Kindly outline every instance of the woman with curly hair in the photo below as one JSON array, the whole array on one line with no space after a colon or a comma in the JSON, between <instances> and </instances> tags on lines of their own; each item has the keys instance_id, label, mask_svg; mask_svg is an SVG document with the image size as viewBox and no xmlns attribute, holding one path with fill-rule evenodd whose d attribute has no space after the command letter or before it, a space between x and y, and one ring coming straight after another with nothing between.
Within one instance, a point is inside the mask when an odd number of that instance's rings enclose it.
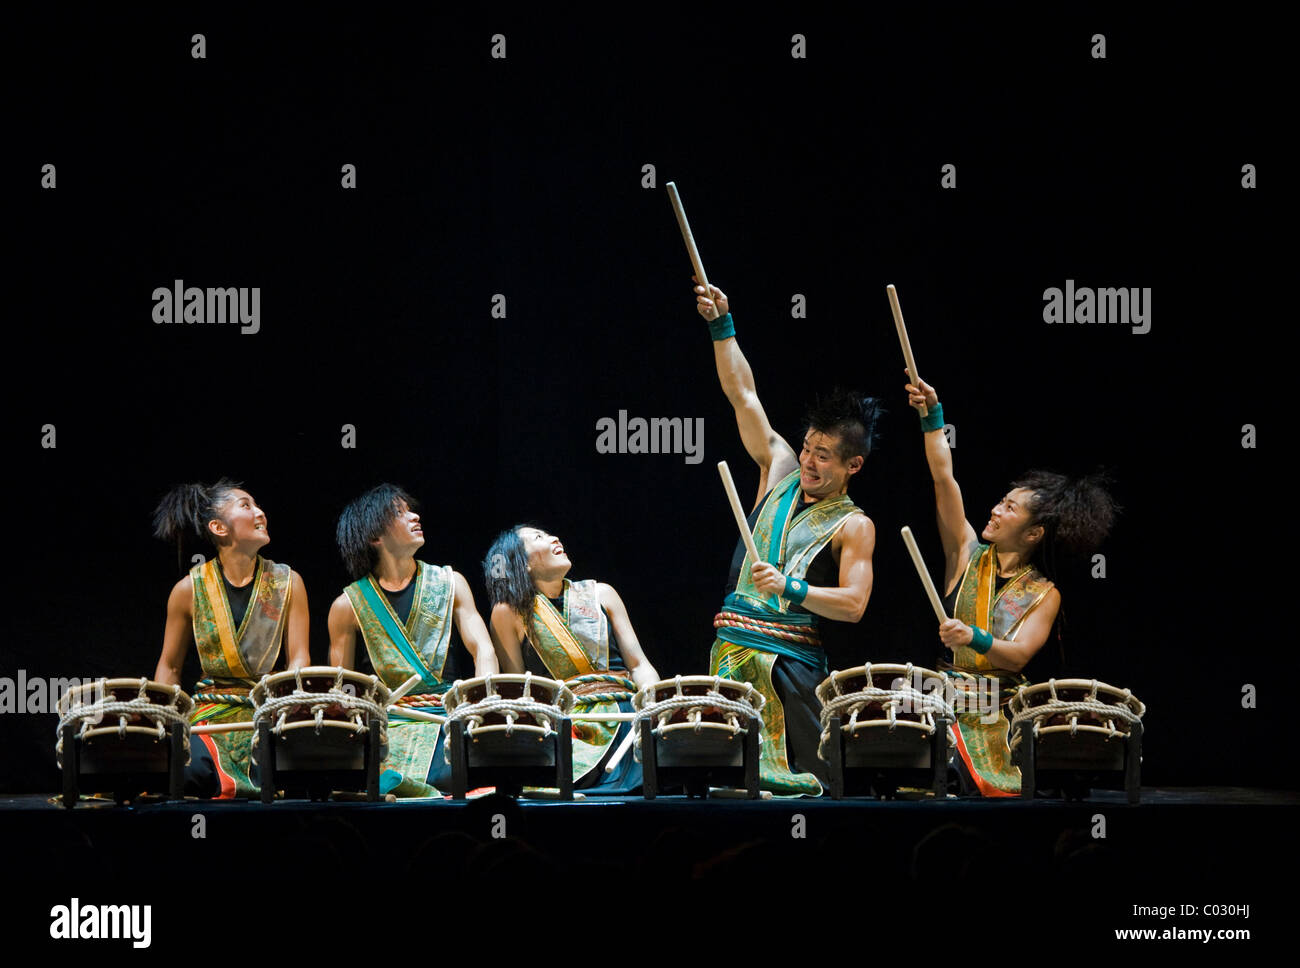
<instances>
[{"instance_id":1,"label":"woman with curly hair","mask_svg":"<svg viewBox=\"0 0 1300 968\"><path fill-rule=\"evenodd\" d=\"M953 617L940 625L939 636L953 658L945 671L967 695L987 696L995 686L999 712L994 720L992 709L960 712L955 730L962 791L988 796L1017 796L1020 792L1020 773L1011 761L1008 745L1008 721L1002 712L1013 694L1029 681L1021 673L1046 642L1061 608L1061 594L1049 576L1057 555L1089 555L1109 533L1118 509L1100 474L1076 479L1039 469L1023 475L994 507L980 534L967 522L961 491L954 477L952 455L943 431L944 417L935 389L921 380L906 385L911 407L929 412L921 418L927 458L935 487L938 523L945 559L945 612Z\"/></svg>"}]
</instances>

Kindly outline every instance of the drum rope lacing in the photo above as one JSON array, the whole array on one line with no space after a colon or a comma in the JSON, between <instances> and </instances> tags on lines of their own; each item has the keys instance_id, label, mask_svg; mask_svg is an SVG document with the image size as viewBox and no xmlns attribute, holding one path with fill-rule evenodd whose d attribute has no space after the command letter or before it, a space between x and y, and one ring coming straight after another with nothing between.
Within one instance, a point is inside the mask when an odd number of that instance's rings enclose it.
<instances>
[{"instance_id":1,"label":"drum rope lacing","mask_svg":"<svg viewBox=\"0 0 1300 968\"><path fill-rule=\"evenodd\" d=\"M538 741L544 740L556 731L559 721L568 715L574 703L573 693L562 682L554 704L532 698L532 682L553 682L536 676L527 671L524 675L523 694L520 698L508 698L493 694L475 702L455 702L454 708L449 709L444 724L449 727L452 722L461 721L466 722L466 734L471 737L474 731L482 726L486 715L497 713L506 717L505 735L511 736L520 716L529 716L539 723L543 731ZM484 680L485 689L491 690L493 677L488 675ZM459 692L457 683L453 690L458 700ZM445 755L450 755L449 749L444 748Z\"/></svg>"},{"instance_id":2,"label":"drum rope lacing","mask_svg":"<svg viewBox=\"0 0 1300 968\"><path fill-rule=\"evenodd\" d=\"M750 684L714 675L712 688L704 694L689 695L683 692L682 675L674 677L675 694L663 700L653 699L661 683L644 687L635 697L636 715L632 725L635 745L639 752L641 741L641 721L657 719L658 725L651 730L657 734L667 724L676 710L690 709L686 719L698 734L703 728L702 715L706 709L716 709L724 714L732 737L748 733L748 727L761 723L760 711L767 699ZM722 694L720 684L724 682L745 688L741 700L732 699ZM746 725L740 724L743 716Z\"/></svg>"},{"instance_id":3,"label":"drum rope lacing","mask_svg":"<svg viewBox=\"0 0 1300 968\"><path fill-rule=\"evenodd\" d=\"M1029 706L1014 715L1011 722L1011 740L1008 747L1017 747L1021 741L1021 733L1016 727L1022 722L1033 719L1033 733L1037 738L1043 720L1059 715L1070 716L1070 736L1077 735L1079 714L1089 713L1105 721L1108 740L1120 735L1128 736L1114 726L1116 720L1130 725L1141 722L1146 707L1127 689L1123 690L1118 703L1113 704L1097 700L1099 681L1093 678L1088 698L1080 700L1063 700L1058 698L1056 692L1056 681L1054 677L1048 681L1050 701L1042 705ZM1134 710L1128 704L1129 699L1137 703L1138 709Z\"/></svg>"},{"instance_id":4,"label":"drum rope lacing","mask_svg":"<svg viewBox=\"0 0 1300 968\"><path fill-rule=\"evenodd\" d=\"M825 748L830 739L831 719L846 709L850 712L848 722L841 725L842 730L853 734L857 731L859 714L871 704L879 704L883 709L889 732L893 731L899 722L897 715L900 707L907 706L903 711L918 713L921 717L920 725L928 736L936 730L935 718L953 722L957 717L952 706L941 695L916 689L910 682L913 676L913 664L909 663L901 677L905 681L900 688L882 689L873 685L871 663L864 665L866 687L853 693L841 693L839 679L831 678L836 695L828 701L824 699L820 715L822 731L819 741L819 757L826 761Z\"/></svg>"},{"instance_id":5,"label":"drum rope lacing","mask_svg":"<svg viewBox=\"0 0 1300 968\"><path fill-rule=\"evenodd\" d=\"M271 732L281 735L290 711L306 706L315 717L314 732L319 735L325 723L324 716L326 710L333 706L340 706L349 713L358 733L369 732L368 717L374 716L379 728L381 745L387 745L387 704L373 699L381 684L377 676L369 676L369 688L363 696L345 691L345 670L339 668L333 684L326 692L304 690L301 669L296 670L295 689L287 695L265 698L266 680L258 683L252 694L254 705L253 721L255 729L253 740L254 747L258 744L261 723L269 719L274 720ZM311 677L319 677L320 673L313 673Z\"/></svg>"},{"instance_id":6,"label":"drum rope lacing","mask_svg":"<svg viewBox=\"0 0 1300 968\"><path fill-rule=\"evenodd\" d=\"M178 724L182 727L183 743L188 763L189 741L189 717L194 702L176 685L171 686L173 691L170 702L164 705L153 702L148 695L149 679L141 678L137 697L127 701L112 699L87 704L79 701L74 704L71 698L75 690L66 692L59 702L61 717L57 727L56 761L62 768L63 734L65 726L82 723L76 739L82 739L92 724L92 719L98 721L103 718L117 716L119 720L117 730L119 737L125 737L130 715L140 715L153 721L159 741L167 736L167 725ZM99 690L102 697L107 679L101 679L91 688ZM87 686L76 691L78 699Z\"/></svg>"}]
</instances>

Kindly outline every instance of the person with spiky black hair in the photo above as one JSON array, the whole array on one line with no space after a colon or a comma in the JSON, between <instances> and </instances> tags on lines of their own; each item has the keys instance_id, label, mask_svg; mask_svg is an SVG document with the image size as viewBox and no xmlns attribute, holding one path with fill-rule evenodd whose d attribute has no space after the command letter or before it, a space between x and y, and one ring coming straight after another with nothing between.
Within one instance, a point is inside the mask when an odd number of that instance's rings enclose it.
<instances>
[{"instance_id":1,"label":"person with spiky black hair","mask_svg":"<svg viewBox=\"0 0 1300 968\"><path fill-rule=\"evenodd\" d=\"M153 678L163 683L180 684L185 657L192 641L197 647L204 676L195 688L192 724L249 722L252 718L250 691L260 678L273 670L284 642L291 670L310 664L308 603L302 578L288 566L264 559L259 553L270 541L266 514L240 485L225 478L210 486L196 483L177 487L165 496L153 514L156 536L177 542L178 563L185 566L185 539L200 539L216 550L216 555L192 567L169 595L163 649ZM259 794L256 766L251 757L252 731L232 731L198 737L191 744L191 761L186 772L186 789L208 797L251 797Z\"/></svg>"},{"instance_id":2,"label":"person with spiky black hair","mask_svg":"<svg viewBox=\"0 0 1300 968\"><path fill-rule=\"evenodd\" d=\"M817 753L820 733L816 687L829 673L818 627L823 620L858 623L867 608L873 581L874 524L847 494L850 481L860 473L871 450L880 407L878 400L839 389L821 398L809 409L799 455L772 427L756 391L752 371L737 342L728 299L719 288L696 286L698 312L709 322L719 383L734 409L742 442L759 468L758 498L748 520L762 561L752 561L741 542L734 553L723 610L715 618L716 637L710 655L710 673L751 683L766 696L760 745L760 781L763 788L783 795L820 795L828 774Z\"/></svg>"},{"instance_id":3,"label":"person with spiky black hair","mask_svg":"<svg viewBox=\"0 0 1300 968\"><path fill-rule=\"evenodd\" d=\"M944 415L935 389L924 381L905 385L911 407L928 411L921 419L927 459L935 487L938 524L945 557L944 612L953 617L939 625L939 637L953 658L942 665L957 687L971 695L998 695L998 709L959 711L955 732L958 757L954 760L963 792L990 797L1020 795L1021 778L1008 747L1009 724L1003 712L1014 694L1028 682L1022 671L1046 643L1061 608L1061 595L1052 578L1057 555L1089 555L1107 536L1119 510L1101 473L1077 478L1037 469L1022 476L991 510L988 521L979 535L966 518L961 490L953 474L953 459L944 431Z\"/></svg>"},{"instance_id":4,"label":"person with spiky black hair","mask_svg":"<svg viewBox=\"0 0 1300 968\"><path fill-rule=\"evenodd\" d=\"M566 577L572 564L560 539L533 525L519 525L499 534L482 562L491 603L490 630L502 670L516 674L531 670L566 683L577 696L575 708L585 714L631 713L634 691L659 681L658 673L643 652L621 597L611 585L591 579L572 581ZM588 795L624 795L637 793L642 785L642 771L634 756L626 755L606 771L632 724L589 720L573 723L573 785Z\"/></svg>"},{"instance_id":5,"label":"person with spiky black hair","mask_svg":"<svg viewBox=\"0 0 1300 968\"><path fill-rule=\"evenodd\" d=\"M451 683L444 678L452 640L453 622L480 678L497 672L499 663L465 577L450 566L429 566L414 557L425 541L415 500L399 486L381 483L347 505L340 515L335 536L346 567L354 580L332 604L328 617L331 665L354 668L356 636L360 632L374 670L390 689L396 689L417 673L422 680L403 702L411 706L438 706ZM381 778L381 792L401 797L439 796L438 783L448 784L449 772L442 750L444 738L439 724L401 719L400 712L394 710L388 729L389 752Z\"/></svg>"}]
</instances>

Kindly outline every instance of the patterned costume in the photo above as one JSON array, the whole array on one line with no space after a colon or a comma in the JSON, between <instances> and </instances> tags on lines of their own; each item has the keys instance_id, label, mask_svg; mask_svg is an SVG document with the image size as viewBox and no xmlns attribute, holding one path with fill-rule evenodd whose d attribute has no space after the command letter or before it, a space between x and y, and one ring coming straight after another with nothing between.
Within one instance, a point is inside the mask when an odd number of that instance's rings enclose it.
<instances>
[{"instance_id":1,"label":"patterned costume","mask_svg":"<svg viewBox=\"0 0 1300 968\"><path fill-rule=\"evenodd\" d=\"M578 697L575 713L633 712L631 700L635 688L626 671L606 615L599 602L597 582L591 579L573 583L565 578L560 609L542 594L535 595L533 611L534 636L528 640L551 678L565 681ZM607 780L603 766L631 727L629 723L605 723L588 721L573 723L573 774L576 788L591 794L620 795L634 793L642 784L641 768L632 755L625 755Z\"/></svg>"},{"instance_id":2,"label":"patterned costume","mask_svg":"<svg viewBox=\"0 0 1300 968\"><path fill-rule=\"evenodd\" d=\"M414 598L405 622L401 621L372 575L348 585L345 592L353 608L376 674L391 690L400 686L415 673L423 679L402 702L414 708L440 704L440 697L451 686L442 679L451 640L454 598L453 569L449 566L433 567L417 561ZM447 785L450 771L442 751L443 732L440 724L401 718L399 710L390 710L388 733L388 754L381 779L381 791L401 797L441 796L435 782Z\"/></svg>"},{"instance_id":3,"label":"patterned costume","mask_svg":"<svg viewBox=\"0 0 1300 968\"><path fill-rule=\"evenodd\" d=\"M191 724L247 722L252 721L252 703L249 693L260 678L271 671L279 655L287 618L292 585L292 572L288 565L275 563L258 556L255 566L252 598L238 625L232 614L221 569L216 558L196 566L189 572L193 585L193 630L204 677L196 684ZM259 792L251 756L253 732L243 731L201 735L202 745L193 744L188 779L206 791L215 785L220 798L256 796Z\"/></svg>"},{"instance_id":4,"label":"patterned costume","mask_svg":"<svg viewBox=\"0 0 1300 968\"><path fill-rule=\"evenodd\" d=\"M726 597L722 612L715 618L716 638L710 654L710 674L751 683L766 697L760 746L761 787L782 794L820 794L825 768L816 755L817 705L814 689L829 674L815 615L777 596L763 596L752 584L751 569L754 563L746 552L734 591ZM803 579L813 561L850 517L863 513L846 494L807 505L799 485L800 472L795 470L780 481L764 498L753 525L753 539L761 556L788 577ZM799 717L799 741L788 744L787 708L791 717ZM797 757L805 772L793 773L791 758Z\"/></svg>"},{"instance_id":5,"label":"patterned costume","mask_svg":"<svg viewBox=\"0 0 1300 968\"><path fill-rule=\"evenodd\" d=\"M994 668L987 656L966 645L956 649L951 666L944 669L957 687L987 698L996 684L999 699L997 720L985 724L975 702L965 703L968 711L959 713L956 727L957 751L982 796L1019 796L1021 781L1019 769L1012 764L1008 744L1009 722L1004 713L1013 695L1028 682L1024 675ZM996 639L1013 642L1027 616L1045 597L1054 585L1030 563L997 589L998 564L995 545L977 544L955 595L954 616L967 624L985 629Z\"/></svg>"}]
</instances>

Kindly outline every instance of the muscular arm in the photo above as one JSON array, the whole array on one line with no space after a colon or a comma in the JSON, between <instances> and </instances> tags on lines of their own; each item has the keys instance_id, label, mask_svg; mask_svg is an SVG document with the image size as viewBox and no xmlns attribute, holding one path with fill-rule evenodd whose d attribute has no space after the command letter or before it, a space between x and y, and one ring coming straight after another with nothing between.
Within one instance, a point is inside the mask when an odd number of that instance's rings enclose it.
<instances>
[{"instance_id":1,"label":"muscular arm","mask_svg":"<svg viewBox=\"0 0 1300 968\"><path fill-rule=\"evenodd\" d=\"M839 587L810 586L801 606L813 613L833 620L856 623L863 617L873 586L872 559L875 537L874 525L866 515L855 515L848 519L833 540L839 553ZM751 574L755 587L764 594L783 594L786 577L768 562L761 562L752 568Z\"/></svg>"},{"instance_id":2,"label":"muscular arm","mask_svg":"<svg viewBox=\"0 0 1300 968\"><path fill-rule=\"evenodd\" d=\"M525 670L525 666L522 648L523 638L523 621L505 602L499 602L492 609L489 629L493 646L495 650L500 671L511 674L522 674Z\"/></svg>"},{"instance_id":3,"label":"muscular arm","mask_svg":"<svg viewBox=\"0 0 1300 968\"><path fill-rule=\"evenodd\" d=\"M471 590L464 576L457 572L453 572L454 590L454 600L453 607L456 624L465 648L474 659L476 678L490 675L499 671L497 659L487 628L476 608Z\"/></svg>"},{"instance_id":4,"label":"muscular arm","mask_svg":"<svg viewBox=\"0 0 1300 968\"><path fill-rule=\"evenodd\" d=\"M288 660L287 668L291 671L311 664L309 644L309 612L305 586L298 572L292 572L289 613L285 640Z\"/></svg>"},{"instance_id":5,"label":"muscular arm","mask_svg":"<svg viewBox=\"0 0 1300 968\"><path fill-rule=\"evenodd\" d=\"M356 635L359 630L354 611L346 594L342 594L335 599L330 608L327 621L330 641L329 652L329 665L350 669L355 668L355 653Z\"/></svg>"},{"instance_id":6,"label":"muscular arm","mask_svg":"<svg viewBox=\"0 0 1300 968\"><path fill-rule=\"evenodd\" d=\"M1046 642L1059 609L1061 598L1058 590L1053 586L1038 606L1034 608L1024 620L1014 641L995 638L987 656L995 668L1018 672L1022 670ZM946 647L954 650L958 646L969 645L973 637L970 626L956 619L940 624L940 637Z\"/></svg>"},{"instance_id":7,"label":"muscular arm","mask_svg":"<svg viewBox=\"0 0 1300 968\"><path fill-rule=\"evenodd\" d=\"M187 575L174 586L168 598L163 648L152 679L170 685L180 685L185 657L193 640L192 610L193 596L192 579Z\"/></svg>"},{"instance_id":8,"label":"muscular arm","mask_svg":"<svg viewBox=\"0 0 1300 968\"><path fill-rule=\"evenodd\" d=\"M632 626L625 606L617 592L612 586L602 583L598 587L600 602L607 612L623 658L632 679L639 688L661 681L659 675L646 657Z\"/></svg>"},{"instance_id":9,"label":"muscular arm","mask_svg":"<svg viewBox=\"0 0 1300 968\"><path fill-rule=\"evenodd\" d=\"M945 593L950 593L959 576L964 572L974 545L978 543L978 535L966 519L961 491L954 477L952 455L942 428L924 433L926 457L934 483L938 526L945 557ZM908 383L909 403L917 409L922 401L932 410L938 403L937 392L923 380L916 387Z\"/></svg>"},{"instance_id":10,"label":"muscular arm","mask_svg":"<svg viewBox=\"0 0 1300 968\"><path fill-rule=\"evenodd\" d=\"M733 407L742 442L760 470L759 488L754 507L769 488L770 483L783 477L797 467L797 458L792 448L771 426L757 393L753 373L734 336L713 343L716 368L722 390ZM707 319L714 319L729 312L726 296L716 287L710 286L713 299L703 295L703 287L697 287L697 298L701 313Z\"/></svg>"}]
</instances>

